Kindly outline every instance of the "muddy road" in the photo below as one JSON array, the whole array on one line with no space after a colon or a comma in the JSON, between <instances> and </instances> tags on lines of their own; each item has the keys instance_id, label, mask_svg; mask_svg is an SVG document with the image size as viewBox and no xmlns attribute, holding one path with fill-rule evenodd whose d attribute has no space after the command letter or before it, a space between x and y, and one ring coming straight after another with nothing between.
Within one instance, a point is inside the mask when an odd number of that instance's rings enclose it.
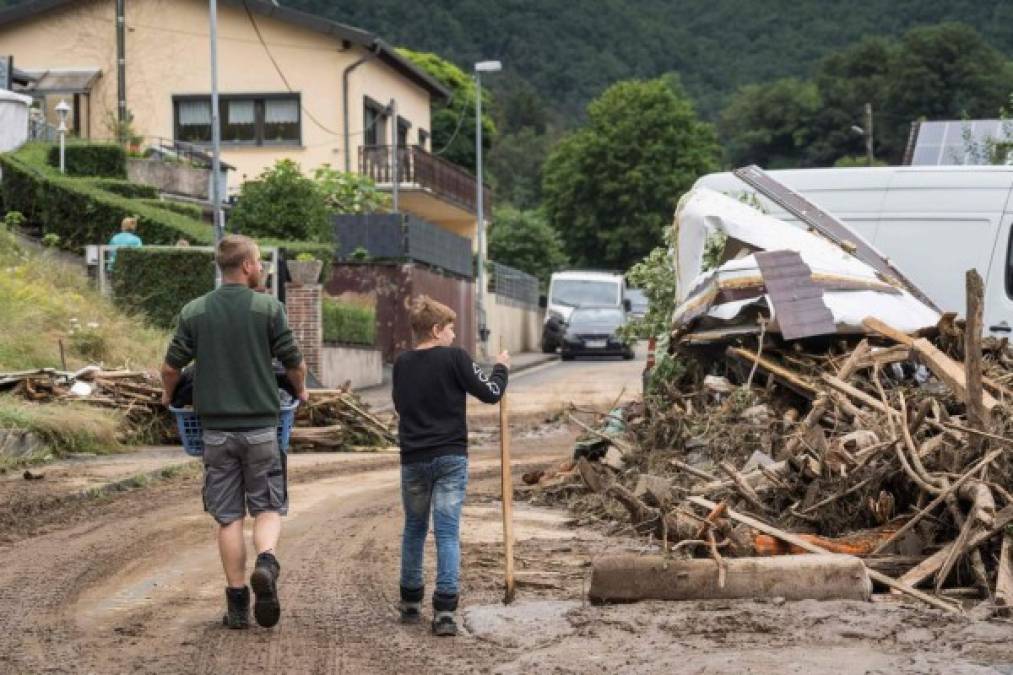
<instances>
[{"instance_id":1,"label":"muddy road","mask_svg":"<svg viewBox=\"0 0 1013 675\"><path fill-rule=\"evenodd\" d=\"M604 528L572 528L565 510L534 507L522 502L516 505L518 603L502 607L502 560L497 435L490 429L473 435L471 477L462 528L462 635L452 639L432 637L426 624L402 627L397 620L400 513L397 457L393 454L299 456L292 464L290 492L292 507L280 545L282 621L276 628L232 632L222 627L223 581L213 541L215 525L201 510L199 471L194 468L134 490L87 498L43 496L34 504L25 491L0 506L0 658L0 673L438 673L461 672L546 673L685 672L705 673L866 672L1013 673L1013 626L1006 622L972 623L890 598L873 603L764 602L658 603L597 607L582 602L591 562L596 556L618 550L651 550L651 544ZM524 469L556 461L569 453L576 431L556 422L514 432L515 481ZM425 566L431 584L434 558L430 540Z\"/></svg>"}]
</instances>

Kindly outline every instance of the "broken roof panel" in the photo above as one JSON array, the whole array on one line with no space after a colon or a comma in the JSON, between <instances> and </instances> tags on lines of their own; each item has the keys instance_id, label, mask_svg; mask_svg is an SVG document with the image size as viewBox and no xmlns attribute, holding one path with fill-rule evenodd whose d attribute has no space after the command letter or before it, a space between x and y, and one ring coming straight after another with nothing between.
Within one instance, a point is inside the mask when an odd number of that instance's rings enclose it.
<instances>
[{"instance_id":1,"label":"broken roof panel","mask_svg":"<svg viewBox=\"0 0 1013 675\"><path fill-rule=\"evenodd\" d=\"M789 338L826 333L832 320L835 332L864 333L862 320L868 316L878 317L908 332L935 325L940 314L913 296L896 278L885 276L855 257L852 252L823 237L767 215L735 199L704 188L696 188L681 199L676 216L676 239L677 307L672 321L681 335L698 329L711 331L751 323L756 331L756 314L762 313L770 320L767 330ZM719 267L704 272L704 250L715 235L726 237ZM799 266L785 257L771 257L763 252L793 252L809 272L808 279L798 285L793 299L793 286L784 283L784 274L799 276ZM817 296L830 314L829 319L817 304ZM793 306L792 301L809 301Z\"/></svg>"}]
</instances>

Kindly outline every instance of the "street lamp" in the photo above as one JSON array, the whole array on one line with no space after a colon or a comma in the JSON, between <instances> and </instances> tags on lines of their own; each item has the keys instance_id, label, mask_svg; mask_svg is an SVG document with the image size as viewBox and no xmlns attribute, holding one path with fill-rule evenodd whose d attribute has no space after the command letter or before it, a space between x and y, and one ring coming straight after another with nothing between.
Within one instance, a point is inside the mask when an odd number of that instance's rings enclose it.
<instances>
[{"instance_id":1,"label":"street lamp","mask_svg":"<svg viewBox=\"0 0 1013 675\"><path fill-rule=\"evenodd\" d=\"M65 173L65 136L67 131L66 120L71 108L63 98L55 108L60 120L58 130L60 142L59 168L61 173Z\"/></svg>"},{"instance_id":2,"label":"street lamp","mask_svg":"<svg viewBox=\"0 0 1013 675\"><path fill-rule=\"evenodd\" d=\"M477 204L478 264L477 277L478 287L476 296L480 343L483 354L487 353L487 343L489 332L486 321L484 297L486 291L485 268L485 230L483 206L484 189L483 178L482 145L482 103L480 74L484 72L492 73L502 71L502 65L500 61L482 61L474 65L476 88L476 172L477 176L476 197Z\"/></svg>"}]
</instances>

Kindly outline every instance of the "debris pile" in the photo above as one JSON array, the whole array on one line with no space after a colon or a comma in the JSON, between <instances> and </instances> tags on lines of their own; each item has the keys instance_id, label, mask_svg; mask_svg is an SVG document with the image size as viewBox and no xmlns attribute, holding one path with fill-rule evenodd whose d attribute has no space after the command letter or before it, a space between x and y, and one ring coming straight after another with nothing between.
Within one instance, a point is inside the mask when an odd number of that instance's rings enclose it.
<instances>
[{"instance_id":1,"label":"debris pile","mask_svg":"<svg viewBox=\"0 0 1013 675\"><path fill-rule=\"evenodd\" d=\"M358 398L350 389L311 390L309 402L300 406L297 412L296 425L291 434L291 446L294 451L315 450L351 450L364 448L388 447L397 444L393 423L388 415L383 418L370 412L367 405Z\"/></svg>"},{"instance_id":2,"label":"debris pile","mask_svg":"<svg viewBox=\"0 0 1013 675\"><path fill-rule=\"evenodd\" d=\"M842 554L860 559L872 583L948 611L962 611L961 600L975 600L973 615L987 617L1013 606L1013 471L1010 404L1013 399L1013 351L1006 339L982 338L983 283L975 271L967 272L967 321L939 312L911 283L857 236L845 242L843 225L811 204L796 209L809 232L754 212L728 198L712 193L688 197L680 206L676 252L681 287L669 350L676 364L666 382L653 382L653 395L624 409L598 413L589 423L570 416L587 433L570 458L557 467L525 476L533 499L568 502L581 519L613 521L660 542L666 560L710 558L722 590L733 558L759 558L803 553ZM590 595L596 598L675 597L684 592L654 572L658 560L606 561L597 562ZM716 269L701 271L707 228L717 228L726 236ZM846 560L812 571L829 579L852 579L837 597L860 591L864 582L852 576ZM756 596L762 595L770 565L755 564ZM783 191L777 195L788 207L802 198ZM675 573L689 579L698 571L687 565Z\"/></svg>"},{"instance_id":3,"label":"debris pile","mask_svg":"<svg viewBox=\"0 0 1013 675\"><path fill-rule=\"evenodd\" d=\"M82 404L123 411L127 427L121 430L122 440L132 439L155 443L176 443L179 439L176 425L170 413L161 403L161 383L154 375L137 371L107 371L95 366L89 366L76 372L65 372L52 369L41 369L0 375L0 393L15 395L36 403L75 401ZM368 406L349 389L311 390L310 402L299 407L290 443L293 451L346 450L392 446L396 443L391 419L382 419L369 411Z\"/></svg>"}]
</instances>

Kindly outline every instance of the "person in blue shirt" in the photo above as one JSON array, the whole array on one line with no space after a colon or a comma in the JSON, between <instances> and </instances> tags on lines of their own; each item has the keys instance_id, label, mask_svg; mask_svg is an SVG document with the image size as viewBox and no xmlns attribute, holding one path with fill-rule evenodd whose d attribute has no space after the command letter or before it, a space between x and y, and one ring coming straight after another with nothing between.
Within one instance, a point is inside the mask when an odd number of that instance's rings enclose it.
<instances>
[{"instance_id":1,"label":"person in blue shirt","mask_svg":"<svg viewBox=\"0 0 1013 675\"><path fill-rule=\"evenodd\" d=\"M135 217L125 217L121 223L121 231L113 236L109 242L109 246L115 247L107 253L107 269L111 269L116 257L116 250L120 247L141 247L143 244L141 238L135 233L137 226L139 220Z\"/></svg>"}]
</instances>

